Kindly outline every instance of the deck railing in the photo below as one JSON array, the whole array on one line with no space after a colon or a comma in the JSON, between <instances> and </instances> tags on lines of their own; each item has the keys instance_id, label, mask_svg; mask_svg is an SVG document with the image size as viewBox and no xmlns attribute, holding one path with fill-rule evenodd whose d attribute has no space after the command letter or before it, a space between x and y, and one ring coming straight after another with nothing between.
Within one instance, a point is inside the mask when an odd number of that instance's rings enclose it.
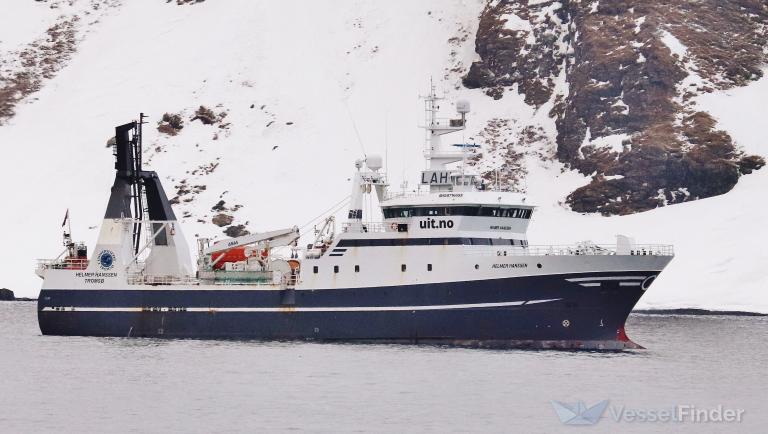
<instances>
[{"instance_id":1,"label":"deck railing","mask_svg":"<svg viewBox=\"0 0 768 434\"><path fill-rule=\"evenodd\" d=\"M199 284L199 279L193 276L158 275L148 275L141 273L135 273L129 272L127 275L127 283L131 285L195 285Z\"/></svg>"},{"instance_id":2,"label":"deck railing","mask_svg":"<svg viewBox=\"0 0 768 434\"><path fill-rule=\"evenodd\" d=\"M82 270L86 269L90 261L86 259L37 259L37 269L57 269L78 270Z\"/></svg>"},{"instance_id":3,"label":"deck railing","mask_svg":"<svg viewBox=\"0 0 768 434\"><path fill-rule=\"evenodd\" d=\"M372 222L374 223L343 223L342 227L342 231L346 233L348 232L353 233L375 233L394 232L398 232L398 227L397 223Z\"/></svg>"},{"instance_id":4,"label":"deck railing","mask_svg":"<svg viewBox=\"0 0 768 434\"><path fill-rule=\"evenodd\" d=\"M603 255L654 256L674 256L674 250L673 245L655 244L636 244L626 248L618 249L616 244L608 245L600 245L589 242L583 242L570 245L533 245L523 246L501 245L464 245L465 254L487 256L552 256ZM399 232L397 223L372 222L374 223L343 223L342 228L343 233L395 233Z\"/></svg>"}]
</instances>

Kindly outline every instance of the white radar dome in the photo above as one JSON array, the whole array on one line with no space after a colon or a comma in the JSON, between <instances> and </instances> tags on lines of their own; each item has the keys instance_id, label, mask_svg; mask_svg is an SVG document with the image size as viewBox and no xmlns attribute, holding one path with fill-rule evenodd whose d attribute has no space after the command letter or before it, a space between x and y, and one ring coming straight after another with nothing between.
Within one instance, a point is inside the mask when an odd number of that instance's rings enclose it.
<instances>
[{"instance_id":1,"label":"white radar dome","mask_svg":"<svg viewBox=\"0 0 768 434\"><path fill-rule=\"evenodd\" d=\"M379 155L371 155L366 158L366 164L368 168L374 171L377 171L383 167L382 161L382 157Z\"/></svg>"},{"instance_id":2,"label":"white radar dome","mask_svg":"<svg viewBox=\"0 0 768 434\"><path fill-rule=\"evenodd\" d=\"M470 105L469 101L465 100L460 100L456 102L456 108L457 112L461 114L465 114L470 112Z\"/></svg>"}]
</instances>

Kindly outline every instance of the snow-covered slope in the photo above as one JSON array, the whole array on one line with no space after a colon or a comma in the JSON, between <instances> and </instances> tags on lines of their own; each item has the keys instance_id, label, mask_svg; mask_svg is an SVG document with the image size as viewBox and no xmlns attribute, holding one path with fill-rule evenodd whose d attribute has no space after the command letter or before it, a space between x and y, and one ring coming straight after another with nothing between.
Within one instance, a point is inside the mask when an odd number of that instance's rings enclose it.
<instances>
[{"instance_id":1,"label":"snow-covered slope","mask_svg":"<svg viewBox=\"0 0 768 434\"><path fill-rule=\"evenodd\" d=\"M419 168L423 133L416 127L424 113L417 96L427 88L429 76L442 77L452 58L449 37L470 35L481 1L388 2L368 1L350 3L341 8L335 1L269 2L235 1L180 5L153 0L124 2L92 27L65 68L33 95L36 101L16 106L16 115L0 128L6 170L0 176L4 191L3 234L11 248L3 250L2 261L8 268L0 283L23 295L35 295L38 282L31 269L33 258L58 255L61 220L67 207L71 210L74 236L93 245L113 177L113 156L105 145L115 126L136 118L140 110L152 116L144 134L148 165L166 177L165 186L172 198L182 180L206 189L182 198L177 214L192 213L183 227L188 236L223 236L220 228L211 224L212 208L222 198L229 209L242 204L234 219L254 231L305 223L347 195L354 161L363 154L350 118L354 118L366 152L384 154L385 129L389 145L388 162L394 176ZM165 112L185 113L185 128L175 138L158 133L154 127ZM225 129L188 121L200 105L227 112ZM464 49L472 56L471 40Z\"/></svg>"},{"instance_id":2,"label":"snow-covered slope","mask_svg":"<svg viewBox=\"0 0 768 434\"><path fill-rule=\"evenodd\" d=\"M0 127L4 166L0 174L4 203L0 224L6 247L0 257L5 267L0 282L20 295L35 296L39 282L32 272L33 259L58 255L61 218L69 207L75 236L93 245L113 176L111 151L104 146L115 125L129 121L142 111L151 116L145 131L146 162L163 176L170 197L179 196L178 210L187 236L223 236L221 228L212 224L213 206L223 199L235 222L255 231L306 223L347 195L354 160L365 152L387 154L391 185L398 186L406 179L413 187L421 161L423 107L416 97L425 91L431 75L452 99L467 98L474 105L466 138L485 145L481 165L502 164L492 142L520 141L518 162L530 200L542 205L532 226L531 243L563 243L586 239L612 243L615 233L634 235L639 242L674 242L678 256L642 301L644 307L698 307L768 311L766 265L766 232L760 228L768 209L758 198L768 184L768 172L760 171L744 178L727 195L623 217L577 215L561 205L567 194L590 180L554 161L556 128L547 104L536 110L513 91L494 101L481 91L461 88L461 77L476 58L473 39L483 0L357 1L340 6L336 1L258 2L244 0L180 5L158 0L130 0L110 8L80 36L77 51L55 77L45 80L41 89L15 107L16 114ZM709 95L699 103L760 109L759 101L768 95L765 78L749 88ZM751 152L766 156L765 142L729 110L713 111L730 134ZM155 126L165 112L181 114L185 125L175 137L157 132ZM213 126L190 120L201 104L224 116ZM19 8L18 21L43 22L40 9ZM34 29L13 44L37 38ZM11 49L1 44L0 56L8 56ZM74 2L74 7L89 7L90 2ZM353 121L363 142L358 144Z\"/></svg>"}]
</instances>

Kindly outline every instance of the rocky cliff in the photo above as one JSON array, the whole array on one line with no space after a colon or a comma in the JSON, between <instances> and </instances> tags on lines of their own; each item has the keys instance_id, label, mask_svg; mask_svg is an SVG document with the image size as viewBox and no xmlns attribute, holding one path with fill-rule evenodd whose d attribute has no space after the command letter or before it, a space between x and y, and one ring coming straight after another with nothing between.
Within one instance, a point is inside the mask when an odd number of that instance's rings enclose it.
<instances>
[{"instance_id":1,"label":"rocky cliff","mask_svg":"<svg viewBox=\"0 0 768 434\"><path fill-rule=\"evenodd\" d=\"M739 177L761 168L765 163L761 157L745 154L726 132L719 130L713 117L697 105L697 97L708 92L742 86L762 77L768 56L768 4L761 0L663 0L654 2L622 0L518 2L514 1L490 1L481 14L475 44L480 60L473 63L462 81L466 88L482 88L489 97L501 100L506 92L520 92L530 106L549 109L557 129L555 158L593 178L589 184L575 190L566 199L573 211L609 214L628 214L680 202L727 193L738 181Z\"/></svg>"}]
</instances>

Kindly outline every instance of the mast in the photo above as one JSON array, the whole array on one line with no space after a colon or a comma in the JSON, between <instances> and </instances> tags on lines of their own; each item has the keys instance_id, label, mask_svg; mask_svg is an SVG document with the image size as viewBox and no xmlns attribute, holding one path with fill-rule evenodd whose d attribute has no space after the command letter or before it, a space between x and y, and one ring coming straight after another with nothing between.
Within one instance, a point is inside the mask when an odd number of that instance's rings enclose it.
<instances>
[{"instance_id":1,"label":"mast","mask_svg":"<svg viewBox=\"0 0 768 434\"><path fill-rule=\"evenodd\" d=\"M133 208L135 219L133 230L133 239L134 253L138 254L141 238L142 223L144 216L143 193L143 183L141 182L142 164L142 127L146 116L140 112L139 122L134 122L134 127L133 136L131 142L131 151L133 155L133 168L131 176L132 186L132 196Z\"/></svg>"},{"instance_id":2,"label":"mast","mask_svg":"<svg viewBox=\"0 0 768 434\"><path fill-rule=\"evenodd\" d=\"M466 115L469 111L469 103L465 101L457 101L456 109L461 118L438 118L438 112L440 108L439 101L446 98L437 96L435 84L430 79L430 90L428 95L420 97L425 101L425 123L422 127L425 131L425 144L424 149L425 169L422 173L421 183L430 185L430 191L450 189L451 179L447 165L465 160L468 147L464 145L459 145L461 149L457 151L444 148L440 136L464 130L466 126ZM463 166L461 169L463 174Z\"/></svg>"}]
</instances>

